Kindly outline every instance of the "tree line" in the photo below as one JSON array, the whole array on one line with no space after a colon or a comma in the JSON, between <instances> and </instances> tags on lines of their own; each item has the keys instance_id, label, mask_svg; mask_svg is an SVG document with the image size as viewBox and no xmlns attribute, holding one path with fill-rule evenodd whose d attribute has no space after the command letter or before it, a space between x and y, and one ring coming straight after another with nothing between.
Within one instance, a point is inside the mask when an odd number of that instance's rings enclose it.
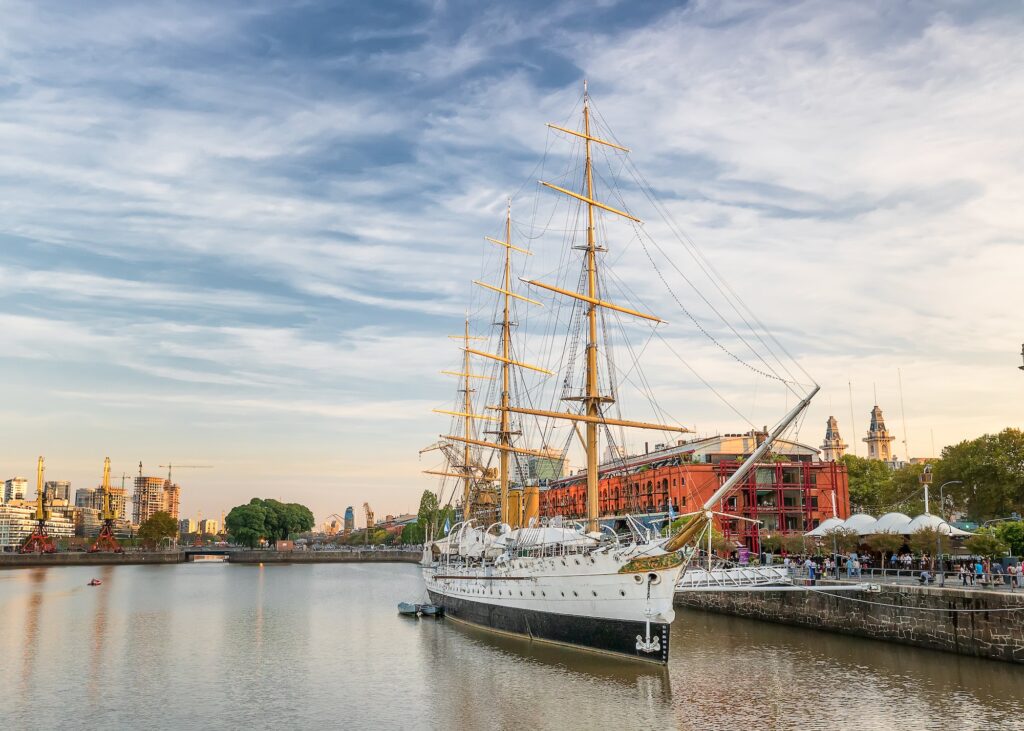
<instances>
[{"instance_id":1,"label":"tree line","mask_svg":"<svg viewBox=\"0 0 1024 731\"><path fill-rule=\"evenodd\" d=\"M964 514L972 521L979 522L1024 513L1024 431L1008 428L996 434L989 434L943 448L940 457L931 462L933 477L931 512L944 515L954 512ZM886 512L898 511L913 515L924 512L923 491L919 480L925 465L912 463L893 471L883 462L847 455L841 459L848 469L851 508L856 512L866 512L877 516ZM950 482L943 491L945 505L939 508L939 486Z\"/></svg>"}]
</instances>

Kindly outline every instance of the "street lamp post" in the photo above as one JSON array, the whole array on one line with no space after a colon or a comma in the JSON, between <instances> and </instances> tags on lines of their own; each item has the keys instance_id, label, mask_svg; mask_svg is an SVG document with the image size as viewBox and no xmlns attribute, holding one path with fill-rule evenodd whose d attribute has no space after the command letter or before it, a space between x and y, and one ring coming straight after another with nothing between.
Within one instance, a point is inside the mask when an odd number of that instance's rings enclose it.
<instances>
[{"instance_id":1,"label":"street lamp post","mask_svg":"<svg viewBox=\"0 0 1024 731\"><path fill-rule=\"evenodd\" d=\"M941 526L937 532L937 554L939 557L940 586L944 586L945 578L943 568L943 555L941 551ZM964 484L960 480L952 480L944 483L939 487L940 493L940 516L945 523L946 521L944 510L944 495L943 491L945 486L953 484Z\"/></svg>"}]
</instances>

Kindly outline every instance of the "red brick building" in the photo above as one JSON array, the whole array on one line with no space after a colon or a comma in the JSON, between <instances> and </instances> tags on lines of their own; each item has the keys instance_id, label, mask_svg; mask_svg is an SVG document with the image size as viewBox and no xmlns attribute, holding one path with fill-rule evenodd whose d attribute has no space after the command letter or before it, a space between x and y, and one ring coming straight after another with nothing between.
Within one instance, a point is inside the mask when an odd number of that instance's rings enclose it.
<instances>
[{"instance_id":1,"label":"red brick building","mask_svg":"<svg viewBox=\"0 0 1024 731\"><path fill-rule=\"evenodd\" d=\"M614 523L616 516L631 515L653 519L665 517L670 500L677 515L697 510L765 437L762 433L752 432L681 442L670 446L656 445L655 451L602 465L599 492L599 509L604 521ZM817 449L794 441L778 440L771 459L751 470L736 491L716 509L720 512L760 521L760 534L806 532L833 515L843 519L849 516L848 480L845 466L836 462L821 462ZM582 471L552 483L540 495L541 515L581 518L585 515L586 475ZM738 519L718 518L718 526L727 537L758 551L756 524Z\"/></svg>"}]
</instances>

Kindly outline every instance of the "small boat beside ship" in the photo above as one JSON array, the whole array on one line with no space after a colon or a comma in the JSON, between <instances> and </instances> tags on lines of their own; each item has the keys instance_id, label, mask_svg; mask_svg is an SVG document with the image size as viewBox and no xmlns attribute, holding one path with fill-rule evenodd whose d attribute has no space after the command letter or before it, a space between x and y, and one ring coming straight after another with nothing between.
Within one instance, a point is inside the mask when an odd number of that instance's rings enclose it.
<instances>
[{"instance_id":1,"label":"small boat beside ship","mask_svg":"<svg viewBox=\"0 0 1024 731\"><path fill-rule=\"evenodd\" d=\"M439 617L444 615L441 607L432 604L424 603L418 603L400 602L398 605L398 613L404 616L422 616Z\"/></svg>"}]
</instances>

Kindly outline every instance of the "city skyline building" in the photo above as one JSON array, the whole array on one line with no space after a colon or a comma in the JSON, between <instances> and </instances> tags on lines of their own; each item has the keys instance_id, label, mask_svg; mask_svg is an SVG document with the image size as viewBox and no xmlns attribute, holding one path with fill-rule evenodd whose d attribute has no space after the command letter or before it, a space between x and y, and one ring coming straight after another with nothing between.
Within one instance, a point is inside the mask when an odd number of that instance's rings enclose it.
<instances>
[{"instance_id":1,"label":"city skyline building","mask_svg":"<svg viewBox=\"0 0 1024 731\"><path fill-rule=\"evenodd\" d=\"M87 509L100 509L97 496L97 490L94 488L78 488L75 493L74 503L75 507Z\"/></svg>"},{"instance_id":2,"label":"city skyline building","mask_svg":"<svg viewBox=\"0 0 1024 731\"><path fill-rule=\"evenodd\" d=\"M139 475L135 479L133 501L132 522L136 525L140 525L154 514L165 510L164 487L167 481L162 477L151 477Z\"/></svg>"},{"instance_id":3,"label":"city skyline building","mask_svg":"<svg viewBox=\"0 0 1024 731\"><path fill-rule=\"evenodd\" d=\"M44 483L44 499L47 503L57 500L71 501L70 493L71 485L70 481L64 480L49 480Z\"/></svg>"},{"instance_id":4,"label":"city skyline building","mask_svg":"<svg viewBox=\"0 0 1024 731\"><path fill-rule=\"evenodd\" d=\"M35 506L26 505L22 506L6 504L0 506L0 550L20 548L38 525L35 518ZM74 522L56 510L46 522L47 535L56 540L71 538L75 535Z\"/></svg>"},{"instance_id":5,"label":"city skyline building","mask_svg":"<svg viewBox=\"0 0 1024 731\"><path fill-rule=\"evenodd\" d=\"M179 518L180 496L180 486L166 481L163 488L163 510L176 520Z\"/></svg>"},{"instance_id":6,"label":"city skyline building","mask_svg":"<svg viewBox=\"0 0 1024 731\"><path fill-rule=\"evenodd\" d=\"M3 502L9 502L13 500L24 500L26 495L28 482L26 478L22 477L13 477L4 481Z\"/></svg>"},{"instance_id":7,"label":"city skyline building","mask_svg":"<svg viewBox=\"0 0 1024 731\"><path fill-rule=\"evenodd\" d=\"M199 521L198 526L200 534L208 535L215 535L219 533L219 527L218 520L207 518Z\"/></svg>"}]
</instances>

